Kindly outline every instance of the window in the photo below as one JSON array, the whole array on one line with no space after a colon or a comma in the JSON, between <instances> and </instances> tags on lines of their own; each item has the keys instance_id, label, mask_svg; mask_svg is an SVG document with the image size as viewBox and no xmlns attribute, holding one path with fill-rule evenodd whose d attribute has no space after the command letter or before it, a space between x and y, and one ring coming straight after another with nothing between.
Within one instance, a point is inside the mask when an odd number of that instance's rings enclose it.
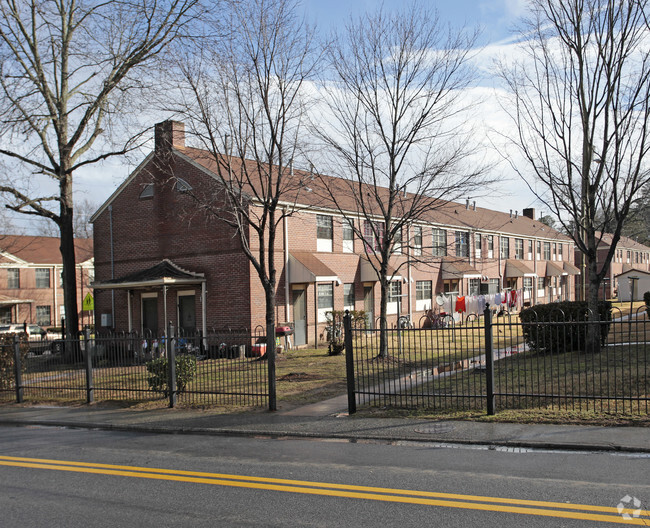
<instances>
[{"instance_id":1,"label":"window","mask_svg":"<svg viewBox=\"0 0 650 528\"><path fill-rule=\"evenodd\" d=\"M488 294L496 294L499 290L499 280L498 278L496 279L489 279L488 286Z\"/></svg>"},{"instance_id":2,"label":"window","mask_svg":"<svg viewBox=\"0 0 650 528\"><path fill-rule=\"evenodd\" d=\"M544 248L543 259L549 261L547 260L551 260L551 250L550 243L548 242L544 242Z\"/></svg>"},{"instance_id":3,"label":"window","mask_svg":"<svg viewBox=\"0 0 650 528\"><path fill-rule=\"evenodd\" d=\"M192 190L192 188L190 184L186 181L181 178L176 177L176 181L175 186L175 190L178 192L188 192Z\"/></svg>"},{"instance_id":4,"label":"window","mask_svg":"<svg viewBox=\"0 0 650 528\"><path fill-rule=\"evenodd\" d=\"M366 252L380 251L382 242L384 237L384 227L383 223L377 222L364 221L364 240Z\"/></svg>"},{"instance_id":5,"label":"window","mask_svg":"<svg viewBox=\"0 0 650 528\"><path fill-rule=\"evenodd\" d=\"M500 258L503 259L508 259L509 257L509 238L507 237L501 236L500 239Z\"/></svg>"},{"instance_id":6,"label":"window","mask_svg":"<svg viewBox=\"0 0 650 528\"><path fill-rule=\"evenodd\" d=\"M494 254L494 236L492 235L488 235L487 238L487 244L488 258L493 258Z\"/></svg>"},{"instance_id":7,"label":"window","mask_svg":"<svg viewBox=\"0 0 650 528\"><path fill-rule=\"evenodd\" d=\"M537 240L536 260L541 260L541 242Z\"/></svg>"},{"instance_id":8,"label":"window","mask_svg":"<svg viewBox=\"0 0 650 528\"><path fill-rule=\"evenodd\" d=\"M413 256L420 256L422 253L422 226L413 226Z\"/></svg>"},{"instance_id":9,"label":"window","mask_svg":"<svg viewBox=\"0 0 650 528\"><path fill-rule=\"evenodd\" d=\"M400 228L396 230L393 241L393 252L396 254L401 254L402 252L402 229L400 226Z\"/></svg>"},{"instance_id":10,"label":"window","mask_svg":"<svg viewBox=\"0 0 650 528\"><path fill-rule=\"evenodd\" d=\"M637 252L635 252L635 263L639 264L639 253Z\"/></svg>"},{"instance_id":11,"label":"window","mask_svg":"<svg viewBox=\"0 0 650 528\"><path fill-rule=\"evenodd\" d=\"M627 262L628 264L631 263L631 251L628 250L627 253Z\"/></svg>"},{"instance_id":12,"label":"window","mask_svg":"<svg viewBox=\"0 0 650 528\"><path fill-rule=\"evenodd\" d=\"M323 215L317 215L317 251L332 252L333 229L332 218L331 216Z\"/></svg>"},{"instance_id":13,"label":"window","mask_svg":"<svg viewBox=\"0 0 650 528\"><path fill-rule=\"evenodd\" d=\"M333 311L333 286L332 282L327 284L317 284L317 293L318 315L318 322L327 322L327 312Z\"/></svg>"},{"instance_id":14,"label":"window","mask_svg":"<svg viewBox=\"0 0 650 528\"><path fill-rule=\"evenodd\" d=\"M354 311L355 307L355 292L353 283L344 283L344 310Z\"/></svg>"},{"instance_id":15,"label":"window","mask_svg":"<svg viewBox=\"0 0 650 528\"><path fill-rule=\"evenodd\" d=\"M558 259L559 261L563 261L563 244L560 243L558 246Z\"/></svg>"},{"instance_id":16,"label":"window","mask_svg":"<svg viewBox=\"0 0 650 528\"><path fill-rule=\"evenodd\" d=\"M36 306L36 320L37 324L43 326L47 326L51 325L51 306Z\"/></svg>"},{"instance_id":17,"label":"window","mask_svg":"<svg viewBox=\"0 0 650 528\"><path fill-rule=\"evenodd\" d=\"M523 280L524 300L530 300L532 296L533 284L533 278L531 277L524 277Z\"/></svg>"},{"instance_id":18,"label":"window","mask_svg":"<svg viewBox=\"0 0 650 528\"><path fill-rule=\"evenodd\" d=\"M469 295L479 295L480 291L480 279L476 278L471 278L473 279L469 279L469 285L468 292L469 290Z\"/></svg>"},{"instance_id":19,"label":"window","mask_svg":"<svg viewBox=\"0 0 650 528\"><path fill-rule=\"evenodd\" d=\"M533 242L532 240L528 240L528 260L532 260L533 256Z\"/></svg>"},{"instance_id":20,"label":"window","mask_svg":"<svg viewBox=\"0 0 650 528\"><path fill-rule=\"evenodd\" d=\"M416 311L423 311L432 308L432 281L416 281Z\"/></svg>"},{"instance_id":21,"label":"window","mask_svg":"<svg viewBox=\"0 0 650 528\"><path fill-rule=\"evenodd\" d=\"M153 183L149 183L144 185L142 190L139 196L139 199L143 200L144 199L149 199L153 198L154 194L154 187Z\"/></svg>"},{"instance_id":22,"label":"window","mask_svg":"<svg viewBox=\"0 0 650 528\"><path fill-rule=\"evenodd\" d=\"M446 230L434 228L433 231L433 256L441 257L447 255L447 243Z\"/></svg>"},{"instance_id":23,"label":"window","mask_svg":"<svg viewBox=\"0 0 650 528\"><path fill-rule=\"evenodd\" d=\"M387 313L390 314L398 314L398 305L401 301L402 285L401 281L391 281L388 288Z\"/></svg>"},{"instance_id":24,"label":"window","mask_svg":"<svg viewBox=\"0 0 650 528\"><path fill-rule=\"evenodd\" d=\"M20 289L20 270L16 268L11 268L7 270L8 272L8 281L7 288L12 289Z\"/></svg>"},{"instance_id":25,"label":"window","mask_svg":"<svg viewBox=\"0 0 650 528\"><path fill-rule=\"evenodd\" d=\"M515 259L523 260L524 258L524 243L523 239L515 239Z\"/></svg>"},{"instance_id":26,"label":"window","mask_svg":"<svg viewBox=\"0 0 650 528\"><path fill-rule=\"evenodd\" d=\"M35 270L36 288L50 288L50 276L49 269L45 268L37 268Z\"/></svg>"},{"instance_id":27,"label":"window","mask_svg":"<svg viewBox=\"0 0 650 528\"><path fill-rule=\"evenodd\" d=\"M557 243L553 243L553 247L552 258L553 260L557 260Z\"/></svg>"},{"instance_id":28,"label":"window","mask_svg":"<svg viewBox=\"0 0 650 528\"><path fill-rule=\"evenodd\" d=\"M353 225L349 221L345 220L342 227L342 235L343 245L342 250L346 253L350 253L354 252L354 234Z\"/></svg>"},{"instance_id":29,"label":"window","mask_svg":"<svg viewBox=\"0 0 650 528\"><path fill-rule=\"evenodd\" d=\"M481 258L482 243L482 238L480 233L475 233L475 256L476 260Z\"/></svg>"},{"instance_id":30,"label":"window","mask_svg":"<svg viewBox=\"0 0 650 528\"><path fill-rule=\"evenodd\" d=\"M455 248L456 256L461 257L469 257L469 233L462 231L455 231Z\"/></svg>"},{"instance_id":31,"label":"window","mask_svg":"<svg viewBox=\"0 0 650 528\"><path fill-rule=\"evenodd\" d=\"M537 282L538 296L540 297L544 297L545 295L545 278L543 277L538 277Z\"/></svg>"}]
</instances>

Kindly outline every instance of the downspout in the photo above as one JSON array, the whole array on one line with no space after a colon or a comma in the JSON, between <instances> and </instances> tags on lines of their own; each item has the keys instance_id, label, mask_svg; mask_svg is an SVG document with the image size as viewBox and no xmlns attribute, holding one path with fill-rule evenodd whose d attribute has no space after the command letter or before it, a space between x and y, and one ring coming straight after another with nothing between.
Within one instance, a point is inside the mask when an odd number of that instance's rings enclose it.
<instances>
[{"instance_id":1,"label":"downspout","mask_svg":"<svg viewBox=\"0 0 650 528\"><path fill-rule=\"evenodd\" d=\"M203 345L205 350L207 350L207 292L206 281L204 280L201 284L201 291L202 313L202 333L204 341Z\"/></svg>"},{"instance_id":2,"label":"downspout","mask_svg":"<svg viewBox=\"0 0 650 528\"><path fill-rule=\"evenodd\" d=\"M112 281L115 277L114 262L114 249L113 226L113 210L112 204L108 206L109 216L110 245L111 276ZM111 291L111 325L114 330L115 328L115 301L114 288Z\"/></svg>"},{"instance_id":3,"label":"downspout","mask_svg":"<svg viewBox=\"0 0 650 528\"><path fill-rule=\"evenodd\" d=\"M288 229L288 219L286 215L286 206L283 210L284 217L283 220L283 236L284 248L283 246L284 254L285 286L285 320L287 323L290 321L289 312L290 299L289 298L290 294L289 273L289 252Z\"/></svg>"}]
</instances>

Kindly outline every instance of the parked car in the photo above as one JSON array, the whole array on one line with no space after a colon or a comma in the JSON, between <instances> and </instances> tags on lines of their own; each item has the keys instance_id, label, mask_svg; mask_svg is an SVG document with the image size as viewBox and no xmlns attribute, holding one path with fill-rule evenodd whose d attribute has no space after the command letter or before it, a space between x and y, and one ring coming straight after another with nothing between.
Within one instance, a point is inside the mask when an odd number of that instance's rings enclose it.
<instances>
[{"instance_id":1,"label":"parked car","mask_svg":"<svg viewBox=\"0 0 650 528\"><path fill-rule=\"evenodd\" d=\"M6 324L4 325L0 325L0 333L21 333L26 332L30 341L39 341L46 338L48 332L40 326L36 324Z\"/></svg>"}]
</instances>

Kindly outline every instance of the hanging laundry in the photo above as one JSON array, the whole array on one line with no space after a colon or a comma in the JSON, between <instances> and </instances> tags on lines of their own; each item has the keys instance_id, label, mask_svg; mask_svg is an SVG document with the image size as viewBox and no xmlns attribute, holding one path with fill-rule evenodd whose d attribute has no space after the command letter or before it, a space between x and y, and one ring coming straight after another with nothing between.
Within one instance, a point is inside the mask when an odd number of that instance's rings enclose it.
<instances>
[{"instance_id":1,"label":"hanging laundry","mask_svg":"<svg viewBox=\"0 0 650 528\"><path fill-rule=\"evenodd\" d=\"M494 296L493 302L491 303L493 306L496 305L500 305L501 303L501 293L497 292Z\"/></svg>"},{"instance_id":2,"label":"hanging laundry","mask_svg":"<svg viewBox=\"0 0 650 528\"><path fill-rule=\"evenodd\" d=\"M443 294L442 296L443 302L442 307L442 311L446 313L451 313L452 311L452 301L451 297L448 296Z\"/></svg>"},{"instance_id":3,"label":"hanging laundry","mask_svg":"<svg viewBox=\"0 0 650 528\"><path fill-rule=\"evenodd\" d=\"M464 296L460 296L456 298L456 300L455 311L458 312L462 313L466 311L466 300Z\"/></svg>"},{"instance_id":4,"label":"hanging laundry","mask_svg":"<svg viewBox=\"0 0 650 528\"><path fill-rule=\"evenodd\" d=\"M477 314L479 310L478 305L478 297L475 295L470 296L466 297L466 300L467 312L471 314Z\"/></svg>"},{"instance_id":5,"label":"hanging laundry","mask_svg":"<svg viewBox=\"0 0 650 528\"><path fill-rule=\"evenodd\" d=\"M479 295L477 300L478 306L478 311L479 315L483 313L486 307L486 297L483 295Z\"/></svg>"}]
</instances>

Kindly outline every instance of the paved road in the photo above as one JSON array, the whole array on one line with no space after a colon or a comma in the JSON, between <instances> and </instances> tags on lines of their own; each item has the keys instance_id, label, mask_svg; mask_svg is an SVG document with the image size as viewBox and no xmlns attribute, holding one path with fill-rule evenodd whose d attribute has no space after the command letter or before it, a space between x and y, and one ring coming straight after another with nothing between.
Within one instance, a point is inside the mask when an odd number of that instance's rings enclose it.
<instances>
[{"instance_id":1,"label":"paved road","mask_svg":"<svg viewBox=\"0 0 650 528\"><path fill-rule=\"evenodd\" d=\"M630 525L650 525L650 455L534 451L519 449L472 448L408 442L388 443L147 434L32 427L0 427L0 526L94 527L99 526L168 526L253 527L334 526L465 527L475 525L507 527L603 526L620 522ZM625 521L616 508L628 496L630 521ZM642 502L640 517L635 517L634 496Z\"/></svg>"}]
</instances>

